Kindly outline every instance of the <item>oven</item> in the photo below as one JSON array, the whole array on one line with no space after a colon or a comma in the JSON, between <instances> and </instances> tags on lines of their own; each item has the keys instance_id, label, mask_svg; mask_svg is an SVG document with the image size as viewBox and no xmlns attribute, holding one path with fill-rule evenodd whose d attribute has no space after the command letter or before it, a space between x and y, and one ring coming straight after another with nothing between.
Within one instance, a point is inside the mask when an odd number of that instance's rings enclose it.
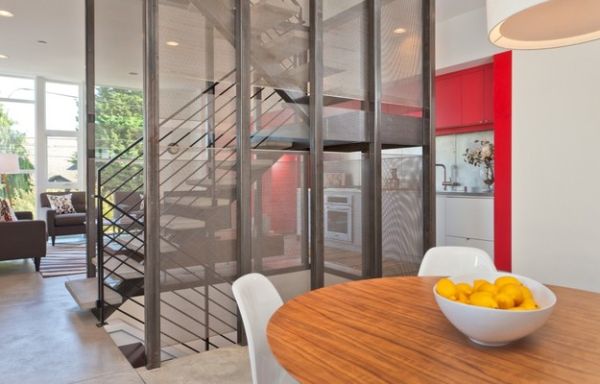
<instances>
[{"instance_id":1,"label":"oven","mask_svg":"<svg viewBox=\"0 0 600 384\"><path fill-rule=\"evenodd\" d=\"M352 214L352 195L330 194L325 194L325 210L324 214L325 226L324 236L327 239L352 242L353 225Z\"/></svg>"}]
</instances>

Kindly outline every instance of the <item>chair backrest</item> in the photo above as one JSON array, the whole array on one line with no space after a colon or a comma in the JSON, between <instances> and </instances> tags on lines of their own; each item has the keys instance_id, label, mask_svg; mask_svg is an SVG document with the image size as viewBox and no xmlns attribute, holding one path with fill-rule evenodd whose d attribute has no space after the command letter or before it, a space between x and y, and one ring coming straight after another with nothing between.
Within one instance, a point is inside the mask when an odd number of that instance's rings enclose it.
<instances>
[{"instance_id":1,"label":"chair backrest","mask_svg":"<svg viewBox=\"0 0 600 384\"><path fill-rule=\"evenodd\" d=\"M480 249L468 247L449 246L433 247L427 251L421 264L418 274L420 276L448 276L464 274L475 272L482 272L497 271L490 256L484 251Z\"/></svg>"},{"instance_id":2,"label":"chair backrest","mask_svg":"<svg viewBox=\"0 0 600 384\"><path fill-rule=\"evenodd\" d=\"M50 203L47 197L49 195L59 195L72 194L72 202L73 206L78 213L86 213L86 193L81 191L65 191L63 192L45 192L40 194L41 206L44 208L50 208Z\"/></svg>"},{"instance_id":3,"label":"chair backrest","mask_svg":"<svg viewBox=\"0 0 600 384\"><path fill-rule=\"evenodd\" d=\"M234 282L232 288L243 322L247 337L253 382L254 384L277 383L281 382L287 374L274 357L268 344L266 329L271 316L283 303L282 299L273 284L263 275L256 273L251 273L241 277Z\"/></svg>"}]
</instances>

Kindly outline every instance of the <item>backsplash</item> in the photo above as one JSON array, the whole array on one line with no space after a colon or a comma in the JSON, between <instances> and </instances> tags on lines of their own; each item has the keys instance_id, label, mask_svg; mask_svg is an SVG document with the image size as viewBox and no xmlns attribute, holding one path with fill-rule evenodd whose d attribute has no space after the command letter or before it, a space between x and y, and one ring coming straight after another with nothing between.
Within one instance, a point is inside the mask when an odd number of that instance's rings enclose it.
<instances>
[{"instance_id":1,"label":"backsplash","mask_svg":"<svg viewBox=\"0 0 600 384\"><path fill-rule=\"evenodd\" d=\"M440 163L445 165L447 169L447 178L452 177L453 181L456 179L461 185L455 188L461 192L465 186L471 191L476 192L484 190L488 187L482 182L482 178L480 173L481 169L465 162L463 155L467 148L476 146L474 140L486 140L493 143L494 135L494 131L482 131L482 132L448 135L440 136L436 137L436 163ZM443 180L443 171L440 167L436 167L436 189L439 191L443 190L442 182Z\"/></svg>"}]
</instances>

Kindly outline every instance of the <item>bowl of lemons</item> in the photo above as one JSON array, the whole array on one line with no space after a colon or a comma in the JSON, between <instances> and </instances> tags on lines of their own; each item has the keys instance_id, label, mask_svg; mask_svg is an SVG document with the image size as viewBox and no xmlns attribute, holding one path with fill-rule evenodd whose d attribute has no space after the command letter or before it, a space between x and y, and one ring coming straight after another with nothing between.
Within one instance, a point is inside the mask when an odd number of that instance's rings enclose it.
<instances>
[{"instance_id":1,"label":"bowl of lemons","mask_svg":"<svg viewBox=\"0 0 600 384\"><path fill-rule=\"evenodd\" d=\"M439 279L433 288L435 300L446 318L460 331L476 344L487 346L502 346L531 334L541 327L548 319L556 303L556 296L550 289L533 279L509 273L496 272L480 273L482 272Z\"/></svg>"}]
</instances>

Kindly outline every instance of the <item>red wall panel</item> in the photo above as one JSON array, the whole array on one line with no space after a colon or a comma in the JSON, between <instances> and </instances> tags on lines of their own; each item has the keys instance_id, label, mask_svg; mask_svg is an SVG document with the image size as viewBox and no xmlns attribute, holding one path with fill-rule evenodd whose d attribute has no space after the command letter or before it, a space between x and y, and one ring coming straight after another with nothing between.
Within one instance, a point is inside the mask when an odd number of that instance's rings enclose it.
<instances>
[{"instance_id":1,"label":"red wall panel","mask_svg":"<svg viewBox=\"0 0 600 384\"><path fill-rule=\"evenodd\" d=\"M496 267L500 270L511 271L512 267L512 228L511 223L512 217L511 212L512 206L511 193L512 152L511 148L512 138L512 52L508 51L494 56L494 112L495 128L494 132L495 154L495 177L494 210L494 247Z\"/></svg>"}]
</instances>

